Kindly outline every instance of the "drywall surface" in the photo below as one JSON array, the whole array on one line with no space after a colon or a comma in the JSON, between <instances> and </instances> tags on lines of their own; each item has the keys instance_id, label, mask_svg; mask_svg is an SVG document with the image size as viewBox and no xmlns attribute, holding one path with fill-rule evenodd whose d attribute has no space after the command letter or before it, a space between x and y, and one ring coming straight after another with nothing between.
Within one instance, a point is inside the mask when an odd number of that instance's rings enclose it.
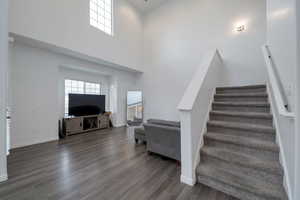
<instances>
[{"instance_id":1,"label":"drywall surface","mask_svg":"<svg viewBox=\"0 0 300 200\"><path fill-rule=\"evenodd\" d=\"M228 0L224 1L218 0L174 0L169 1L147 15L144 20L144 56L144 74L141 80L145 97L145 118L153 117L174 120L179 120L179 116L176 108L193 75L197 71L203 55L207 52L218 47L224 61L223 85L241 85L265 83L266 79L265 67L261 50L261 45L265 43L266 37L266 2L262 0ZM236 32L236 26L241 23L245 24L247 29L243 32Z\"/></svg>"},{"instance_id":2,"label":"drywall surface","mask_svg":"<svg viewBox=\"0 0 300 200\"><path fill-rule=\"evenodd\" d=\"M300 7L300 2L295 0L296 6L296 10L298 10L296 18L296 22L297 32L296 36L297 46L296 57L297 55L296 75L296 122L295 120L296 126L296 136L295 143L296 147L296 151L295 164L296 162L295 171L295 184L294 199L300 199L300 133L299 135L300 129L300 11L299 13Z\"/></svg>"},{"instance_id":3,"label":"drywall surface","mask_svg":"<svg viewBox=\"0 0 300 200\"><path fill-rule=\"evenodd\" d=\"M110 87L116 88L117 91L114 100L115 105L107 104L111 107L115 107L113 116L115 125L125 125L126 121L126 103L125 99L127 90L135 89L136 74L125 72L75 58L56 53L46 50L25 45L17 41L12 46L12 65L11 74L12 96L11 109L12 113L11 134L11 144L12 148L24 146L58 139L58 120L62 118L64 113L64 78L76 79L97 82L103 82L105 94L110 93ZM112 78L115 82L111 83ZM108 99L108 103L112 100Z\"/></svg>"},{"instance_id":4,"label":"drywall surface","mask_svg":"<svg viewBox=\"0 0 300 200\"><path fill-rule=\"evenodd\" d=\"M279 0L267 0L267 45L268 45L279 77L283 85L285 94L288 98L290 110L294 112L296 107L295 103L296 93L296 65L297 59L296 44L297 46L296 29L295 2L294 0L287 0L283 1ZM297 125L295 128L297 121L293 121L287 124L288 120L283 118L275 112L274 114L278 117L278 125L283 128L284 131L279 130L283 149L282 150L285 155L285 166L288 171L289 181L290 196L294 199L298 199L293 195L296 189L295 181L296 181L295 167L297 154L296 150L297 146L295 142L297 139Z\"/></svg>"},{"instance_id":5,"label":"drywall surface","mask_svg":"<svg viewBox=\"0 0 300 200\"><path fill-rule=\"evenodd\" d=\"M6 144L6 115L7 97L6 99L7 93L7 80L8 58L8 0L4 0L0 1L0 182L6 180L7 178L7 168L6 151L7 153Z\"/></svg>"},{"instance_id":6,"label":"drywall surface","mask_svg":"<svg viewBox=\"0 0 300 200\"><path fill-rule=\"evenodd\" d=\"M10 0L10 23L9 31L15 34L23 36L77 52L92 57L100 59L120 65L139 70L141 63L142 26L142 19L139 12L125 0L114 0L114 35L110 36L99 30L91 26L89 22L89 0L50 0Z\"/></svg>"},{"instance_id":7,"label":"drywall surface","mask_svg":"<svg viewBox=\"0 0 300 200\"><path fill-rule=\"evenodd\" d=\"M287 0L283 1L279 0L267 0L267 43L271 52L273 59L275 63L278 74L282 82L285 92L288 97L289 105L292 111L295 107L294 103L295 93L295 80L296 58L296 28L294 0Z\"/></svg>"}]
</instances>

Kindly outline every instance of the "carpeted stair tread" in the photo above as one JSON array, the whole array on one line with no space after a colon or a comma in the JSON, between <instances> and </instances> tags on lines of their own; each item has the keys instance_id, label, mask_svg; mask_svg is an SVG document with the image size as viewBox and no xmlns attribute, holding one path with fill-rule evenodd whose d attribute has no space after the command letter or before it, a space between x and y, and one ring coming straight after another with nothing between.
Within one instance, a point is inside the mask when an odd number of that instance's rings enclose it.
<instances>
[{"instance_id":1,"label":"carpeted stair tread","mask_svg":"<svg viewBox=\"0 0 300 200\"><path fill-rule=\"evenodd\" d=\"M215 180L206 176L202 176L200 175L199 174L198 179L201 179L201 184L208 186L216 190L217 190L241 200L269 200L271 199L262 198L258 198L254 193L250 193L240 189L240 188L235 187L228 185L230 184L225 184L221 182Z\"/></svg>"},{"instance_id":2,"label":"carpeted stair tread","mask_svg":"<svg viewBox=\"0 0 300 200\"><path fill-rule=\"evenodd\" d=\"M259 158L251 155L239 152L232 151L229 149L220 148L204 146L201 150L201 154L206 156L210 156L217 159L234 164L263 171L270 173L275 174L282 176L283 172L281 166L278 161L273 161Z\"/></svg>"},{"instance_id":3,"label":"carpeted stair tread","mask_svg":"<svg viewBox=\"0 0 300 200\"><path fill-rule=\"evenodd\" d=\"M261 140L258 139L241 136L228 135L216 133L212 133L210 132L206 134L205 133L204 138L212 140L220 141L220 142L233 144L247 147L252 148L263 150L272 151L277 153L279 152L279 148L274 142Z\"/></svg>"},{"instance_id":4,"label":"carpeted stair tread","mask_svg":"<svg viewBox=\"0 0 300 200\"><path fill-rule=\"evenodd\" d=\"M273 117L272 115L268 113L254 112L245 112L229 111L211 111L210 114L221 115L227 116L242 117L252 118L269 119L273 119Z\"/></svg>"},{"instance_id":5,"label":"carpeted stair tread","mask_svg":"<svg viewBox=\"0 0 300 200\"><path fill-rule=\"evenodd\" d=\"M264 85L258 85L256 86L248 86L230 87L220 87L216 88L216 93L219 94L231 94L252 93L262 93L267 92L266 86Z\"/></svg>"},{"instance_id":6,"label":"carpeted stair tread","mask_svg":"<svg viewBox=\"0 0 300 200\"><path fill-rule=\"evenodd\" d=\"M231 98L238 97L266 97L266 98L268 97L267 93L263 92L251 92L249 93L231 93L219 94L215 94L215 97L233 97Z\"/></svg>"},{"instance_id":7,"label":"carpeted stair tread","mask_svg":"<svg viewBox=\"0 0 300 200\"><path fill-rule=\"evenodd\" d=\"M259 89L261 88L266 89L266 85L248 85L246 86L238 86L222 87L217 87L216 90L220 90L231 89L256 89L260 88Z\"/></svg>"},{"instance_id":8,"label":"carpeted stair tread","mask_svg":"<svg viewBox=\"0 0 300 200\"><path fill-rule=\"evenodd\" d=\"M207 123L207 132L203 137L203 146L200 151L200 162L196 169L197 179L198 182L243 200L288 200L283 185L283 170L279 160L279 147L276 143L276 131L274 127L270 104L268 100L268 94L266 85L248 85L250 86L226 87L217 87L212 104L212 109L209 114L209 120Z\"/></svg>"},{"instance_id":9,"label":"carpeted stair tread","mask_svg":"<svg viewBox=\"0 0 300 200\"><path fill-rule=\"evenodd\" d=\"M252 196L251 199L255 199L253 197L254 196L258 197L256 199L277 199L279 200L284 199L284 192L283 188L281 184L272 184L256 178L255 179L250 176L246 176L241 173L237 172L238 171L233 172L229 170L219 168L216 166L212 166L208 164L202 164L197 167L197 176L201 183L201 177L206 177L222 184L224 184L224 189L228 185L244 191L245 192L250 192L249 196ZM230 191L226 190L225 193L230 193ZM245 194L238 196L244 197ZM237 194L234 195L237 196Z\"/></svg>"},{"instance_id":10,"label":"carpeted stair tread","mask_svg":"<svg viewBox=\"0 0 300 200\"><path fill-rule=\"evenodd\" d=\"M214 166L218 166L219 168L223 168L227 170L229 170L234 173L235 172L241 173L246 176L252 176L250 177L261 179L267 182L275 184L282 184L283 182L283 176L279 174L272 173L261 170L257 170L256 168L247 167L236 164L232 164L231 162L225 161L209 156L202 156L201 158L201 162L205 164L208 164Z\"/></svg>"},{"instance_id":11,"label":"carpeted stair tread","mask_svg":"<svg viewBox=\"0 0 300 200\"><path fill-rule=\"evenodd\" d=\"M226 106L240 106L255 107L270 107L270 104L266 102L251 102L253 101L247 102L215 102L214 100L213 105Z\"/></svg>"},{"instance_id":12,"label":"carpeted stair tread","mask_svg":"<svg viewBox=\"0 0 300 200\"><path fill-rule=\"evenodd\" d=\"M260 125L247 123L235 122L218 121L210 120L209 122L208 120L208 125L211 126L215 126L227 128L243 130L251 131L256 132L261 132L266 133L275 134L275 130L273 127L269 126Z\"/></svg>"}]
</instances>

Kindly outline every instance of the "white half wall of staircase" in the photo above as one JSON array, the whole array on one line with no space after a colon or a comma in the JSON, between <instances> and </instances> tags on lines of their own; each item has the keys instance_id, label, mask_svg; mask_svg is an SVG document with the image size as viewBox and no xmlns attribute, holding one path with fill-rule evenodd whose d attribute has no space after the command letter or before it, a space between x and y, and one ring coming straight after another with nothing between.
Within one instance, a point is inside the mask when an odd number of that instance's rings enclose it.
<instances>
[{"instance_id":1,"label":"white half wall of staircase","mask_svg":"<svg viewBox=\"0 0 300 200\"><path fill-rule=\"evenodd\" d=\"M218 50L209 52L204 58L197 71L190 82L188 87L184 94L178 107L180 112L181 126L181 182L185 183L189 185L194 185L196 181L195 173L197 164L200 160L200 148L203 142L203 136L206 131L206 124L208 120L215 89L221 82L224 69L223 62Z\"/></svg>"},{"instance_id":2,"label":"white half wall of staircase","mask_svg":"<svg viewBox=\"0 0 300 200\"><path fill-rule=\"evenodd\" d=\"M267 42L279 76L281 80L291 108L291 110L295 110L295 83L296 79L295 75L296 65L296 22L295 15L294 0L267 0Z\"/></svg>"},{"instance_id":3,"label":"white half wall of staircase","mask_svg":"<svg viewBox=\"0 0 300 200\"><path fill-rule=\"evenodd\" d=\"M284 170L284 186L289 197L292 199L293 195L293 190L295 178L295 167L296 147L294 142L297 135L295 131L295 112L291 111L284 106L288 104L288 101L283 91L282 84L281 80L277 72L273 56L270 51L268 46L262 46L262 52L265 59L266 67L268 74L268 86L269 100L271 104L272 109L272 113L274 117L274 124L276 128L277 132L276 136L277 142L280 148L280 160ZM289 104L287 108L290 108Z\"/></svg>"},{"instance_id":4,"label":"white half wall of staircase","mask_svg":"<svg viewBox=\"0 0 300 200\"><path fill-rule=\"evenodd\" d=\"M278 108L276 104L276 100L271 83L269 81L268 86L268 90L271 106L272 113L274 117L274 123L276 130L276 141L280 148L280 161L283 167L284 173L284 186L288 196L292 199L293 194L295 167L295 145L293 141L295 140L295 122L293 117L288 117L281 115Z\"/></svg>"},{"instance_id":5,"label":"white half wall of staircase","mask_svg":"<svg viewBox=\"0 0 300 200\"><path fill-rule=\"evenodd\" d=\"M6 152L7 154L6 145L6 108L7 104L6 100L7 91L6 93L7 87L7 82L8 56L8 0L1 0L0 3L0 182L6 180L7 178L7 167Z\"/></svg>"},{"instance_id":6,"label":"white half wall of staircase","mask_svg":"<svg viewBox=\"0 0 300 200\"><path fill-rule=\"evenodd\" d=\"M300 84L300 11L300 1L296 0L295 1L296 10L298 10L298 12L296 12L296 16L297 38L296 37L297 44L297 48L296 53L297 57L296 76L296 126L296 137L296 141L295 139L296 147L296 158L295 177L296 181L295 182L295 188L296 188L294 192L295 199L300 199L300 133Z\"/></svg>"},{"instance_id":7,"label":"white half wall of staircase","mask_svg":"<svg viewBox=\"0 0 300 200\"><path fill-rule=\"evenodd\" d=\"M263 57L261 54L261 46L265 43L266 37L266 2L263 0L228 0L224 1L214 0L173 0L165 3L145 16L144 23L144 74L141 80L141 85L143 86L145 98L145 118L160 118L172 120L179 120L179 114L176 108L184 92L202 60L204 54L211 49L219 48L221 54L224 59L225 69L223 76L226 85L243 85L265 83L266 77ZM240 33L236 32L236 26L240 23L245 23L246 27L246 31Z\"/></svg>"},{"instance_id":8,"label":"white half wall of staircase","mask_svg":"<svg viewBox=\"0 0 300 200\"><path fill-rule=\"evenodd\" d=\"M296 81L300 76L296 74L298 66L297 65L297 57L299 57L299 51L297 54L297 35L296 31L297 27L296 18L296 0L287 0L283 1L279 0L267 0L267 44L269 47L274 63L275 68L284 88L284 91L288 99L290 110L295 113L296 109L299 105L299 100L296 100L296 95L299 90L299 86ZM296 114L296 121L291 121L283 117L275 112L274 114L277 118L278 126L282 127L279 129L282 145L281 151L285 154L285 167L288 171L290 190L291 199L295 200L300 198L295 195L300 185L296 185L297 181L297 173L300 171L297 168L297 159L300 154L296 151L299 151L298 143L299 137L299 130L297 130L299 126L297 119L300 116Z\"/></svg>"}]
</instances>

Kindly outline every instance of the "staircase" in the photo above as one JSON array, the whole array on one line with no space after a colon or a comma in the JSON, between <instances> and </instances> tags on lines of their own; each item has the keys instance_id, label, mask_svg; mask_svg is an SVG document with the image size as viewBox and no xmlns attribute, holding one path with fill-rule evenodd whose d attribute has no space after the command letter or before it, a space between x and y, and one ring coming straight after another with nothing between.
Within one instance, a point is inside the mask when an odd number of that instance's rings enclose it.
<instances>
[{"instance_id":1,"label":"staircase","mask_svg":"<svg viewBox=\"0 0 300 200\"><path fill-rule=\"evenodd\" d=\"M265 85L256 85L254 86L232 87L217 88L216 93L210 114L210 119L207 125L207 132L204 136L204 145L200 152L201 156L201 160L196 170L198 184L199 183L203 184L243 200L287 200L286 194L283 188L283 171L279 161L279 149L275 142L275 130L273 126L273 120L270 111L270 106Z\"/></svg>"}]
</instances>

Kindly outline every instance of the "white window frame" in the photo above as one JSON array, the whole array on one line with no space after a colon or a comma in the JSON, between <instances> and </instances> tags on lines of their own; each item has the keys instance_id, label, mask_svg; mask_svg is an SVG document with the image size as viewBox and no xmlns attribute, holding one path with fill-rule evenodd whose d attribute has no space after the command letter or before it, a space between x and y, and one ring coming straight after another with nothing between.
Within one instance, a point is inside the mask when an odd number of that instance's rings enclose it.
<instances>
[{"instance_id":1,"label":"white window frame","mask_svg":"<svg viewBox=\"0 0 300 200\"><path fill-rule=\"evenodd\" d=\"M99 24L98 19L96 20L98 21L94 24L92 23L92 19L91 15L92 17L91 10L92 10L91 7L92 1L106 1L104 0L90 0L89 3L89 20L90 26L91 26L100 30L106 34L112 36L114 36L114 0L109 0L111 1L111 5L110 12L111 18L110 22L111 28L110 32L106 31L105 28L105 17L104 20L104 27L100 27L100 22ZM97 19L99 16L99 12L97 11ZM105 6L104 8L105 11ZM105 5L105 3L103 4Z\"/></svg>"},{"instance_id":2,"label":"white window frame","mask_svg":"<svg viewBox=\"0 0 300 200\"><path fill-rule=\"evenodd\" d=\"M85 94L94 95L101 95L101 84L99 83L88 82L84 82L84 92ZM99 91L95 91L98 89L99 89Z\"/></svg>"},{"instance_id":3,"label":"white window frame","mask_svg":"<svg viewBox=\"0 0 300 200\"><path fill-rule=\"evenodd\" d=\"M64 80L64 97L65 95L64 100L64 112L65 116L68 116L68 107L69 107L67 99L69 94L84 94L97 95L101 95L102 93L102 86L101 82L95 82L79 80L71 79L67 78L65 79ZM83 84L83 88L82 92L67 93L66 90L67 89L66 86L66 81L71 81L82 82ZM99 85L99 94L95 93L87 93L86 83L87 84L94 84Z\"/></svg>"}]
</instances>

